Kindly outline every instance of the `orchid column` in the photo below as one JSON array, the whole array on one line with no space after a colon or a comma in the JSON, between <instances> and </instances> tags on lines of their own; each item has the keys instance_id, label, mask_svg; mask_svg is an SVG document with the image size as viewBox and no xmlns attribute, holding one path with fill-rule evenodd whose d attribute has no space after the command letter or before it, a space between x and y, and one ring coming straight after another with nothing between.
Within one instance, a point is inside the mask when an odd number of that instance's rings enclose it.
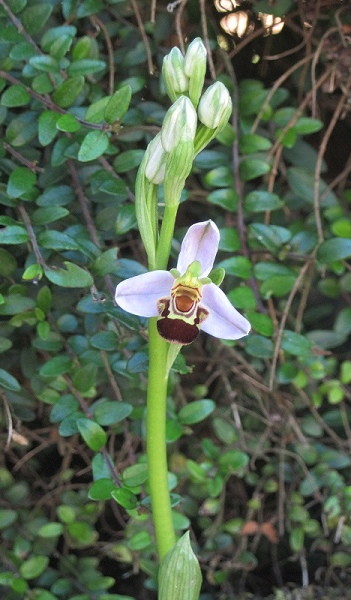
<instances>
[{"instance_id":1,"label":"orchid column","mask_svg":"<svg viewBox=\"0 0 351 600\"><path fill-rule=\"evenodd\" d=\"M168 553L167 562L176 540L173 526L168 481L165 426L168 374L176 356L183 345L192 343L201 329L220 338L237 339L247 334L250 328L249 322L236 311L219 287L224 275L219 269L212 271L219 240L219 230L211 220L191 225L183 241L176 268L168 272L167 270L180 196L192 167L193 159L227 124L231 111L231 101L227 88L217 81L202 94L206 67L206 52L202 42L198 37L190 45L184 57L176 47L164 59L162 74L167 93L173 102L164 119L161 130L148 146L138 172L136 184L136 210L139 228L148 258L150 272L122 282L116 288L116 303L131 313L149 318L149 362L147 404L147 450L150 492L157 547L161 559ZM180 579L174 586L174 596L168 585L168 573L160 582L161 600L182 600L183 596L178 592L183 584L189 587L189 574L179 570ZM187 565L193 565L194 594L186 598L198 598L201 580L199 567L187 539ZM163 189L164 206L161 224L159 219L158 190L161 185ZM178 570L170 568L170 574ZM183 545L179 552L185 551Z\"/></svg>"}]
</instances>

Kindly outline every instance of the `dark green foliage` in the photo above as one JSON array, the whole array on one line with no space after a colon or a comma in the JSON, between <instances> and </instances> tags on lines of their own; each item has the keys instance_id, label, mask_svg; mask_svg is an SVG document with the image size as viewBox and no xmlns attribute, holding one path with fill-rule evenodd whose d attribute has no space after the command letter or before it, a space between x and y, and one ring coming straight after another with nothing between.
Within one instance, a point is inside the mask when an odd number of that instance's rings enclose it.
<instances>
[{"instance_id":1,"label":"dark green foliage","mask_svg":"<svg viewBox=\"0 0 351 600\"><path fill-rule=\"evenodd\" d=\"M146 322L113 305L114 288L120 280L146 271L145 256L137 229L133 194L137 170L147 144L157 132L169 103L158 81L163 57L177 41L176 17L159 1L153 21L150 2L138 0L143 25L142 36L131 3L123 0L43 2L32 0L0 1L0 355L1 441L4 448L0 470L0 596L6 600L136 600L155 598L156 572L145 449L145 383L148 361ZM349 161L350 124L344 72L343 10L337 22L325 8L312 18L305 2L305 21L313 20L312 46L319 49L317 70L299 45L301 21L295 19L296 3L255 1L251 13L289 14L295 27L276 36L254 37L248 47L238 38L225 37L218 21L221 16L206 2L208 34L216 71L234 96L233 122L196 158L183 195L174 243L174 261L185 227L211 217L222 232L217 266L227 271L223 286L231 302L250 319L253 333L239 342L221 342L203 334L178 357L172 370L166 428L169 445L169 483L178 535L189 528L204 574L203 600L232 599L240 587L262 596L289 584L339 582L350 588L351 510L350 410L351 356L350 266L351 244ZM184 38L201 37L201 3L193 0L184 6ZM318 46L324 34L337 47L331 58L330 46ZM264 60L265 54L284 56L274 61ZM334 81L324 74L333 65ZM323 74L333 93L318 79ZM327 130L334 117L335 132Z\"/></svg>"}]
</instances>

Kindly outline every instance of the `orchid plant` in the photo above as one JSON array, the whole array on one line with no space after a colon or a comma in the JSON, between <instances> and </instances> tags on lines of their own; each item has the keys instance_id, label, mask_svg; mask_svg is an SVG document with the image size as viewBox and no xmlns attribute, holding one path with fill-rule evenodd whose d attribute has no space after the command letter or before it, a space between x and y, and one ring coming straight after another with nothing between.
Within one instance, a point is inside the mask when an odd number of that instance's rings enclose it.
<instances>
[{"instance_id":1,"label":"orchid plant","mask_svg":"<svg viewBox=\"0 0 351 600\"><path fill-rule=\"evenodd\" d=\"M224 278L224 269L213 269L220 238L219 230L213 221L209 220L193 224L186 233L181 245L176 268L167 271L180 197L195 156L227 125L232 105L228 91L222 83L216 81L202 94L206 67L206 50L201 40L197 38L189 46L184 57L176 47L164 59L162 73L164 85L173 103L165 116L160 133L149 143L137 175L135 201L139 231L148 257L149 272L128 279L117 284L115 299L120 308L136 315L149 318L149 362L147 396L147 452L149 485L157 549L161 560L159 575L159 600L198 600L201 583L201 574L198 562L191 548L188 533L176 542L168 483L166 440L166 410L168 375L175 358L182 347L193 342L201 330L218 338L235 340L249 334L250 324L232 305L219 286ZM162 185L164 206L161 221L159 212L158 191Z\"/></svg>"}]
</instances>

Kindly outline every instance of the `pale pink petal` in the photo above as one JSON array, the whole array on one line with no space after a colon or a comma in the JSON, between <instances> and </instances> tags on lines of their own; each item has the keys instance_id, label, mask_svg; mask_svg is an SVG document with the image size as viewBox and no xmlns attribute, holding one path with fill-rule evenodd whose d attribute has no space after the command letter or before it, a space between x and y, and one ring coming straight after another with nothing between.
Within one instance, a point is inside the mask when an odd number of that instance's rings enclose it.
<instances>
[{"instance_id":1,"label":"pale pink petal","mask_svg":"<svg viewBox=\"0 0 351 600\"><path fill-rule=\"evenodd\" d=\"M213 221L209 220L204 222L196 223L189 228L182 242L177 265L177 269L181 274L185 273L188 267L192 262L197 261L201 264L201 276L203 277L208 275L212 269L213 265L218 249L220 235L217 227Z\"/></svg>"},{"instance_id":2,"label":"pale pink petal","mask_svg":"<svg viewBox=\"0 0 351 600\"><path fill-rule=\"evenodd\" d=\"M174 281L173 277L169 272L161 270L156 270L133 277L120 282L117 286L115 296L115 300L118 306L133 314L145 317L158 316L157 304L157 300L162 297L170 295L170 291Z\"/></svg>"},{"instance_id":3,"label":"pale pink petal","mask_svg":"<svg viewBox=\"0 0 351 600\"><path fill-rule=\"evenodd\" d=\"M213 283L204 285L202 291L203 297L201 303L204 307L208 309L209 313L208 317L201 323L201 329L207 333L219 338L235 340L247 335L251 327L249 321L244 317L235 309L221 289Z\"/></svg>"}]
</instances>

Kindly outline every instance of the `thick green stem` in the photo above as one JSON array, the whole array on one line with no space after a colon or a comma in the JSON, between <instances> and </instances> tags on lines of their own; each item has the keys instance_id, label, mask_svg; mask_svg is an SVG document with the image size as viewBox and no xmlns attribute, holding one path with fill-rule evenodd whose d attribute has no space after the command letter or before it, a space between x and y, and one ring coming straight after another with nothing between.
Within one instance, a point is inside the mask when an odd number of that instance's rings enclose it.
<instances>
[{"instance_id":1,"label":"thick green stem","mask_svg":"<svg viewBox=\"0 0 351 600\"><path fill-rule=\"evenodd\" d=\"M176 217L177 215L178 203L169 205L166 203L163 216L161 228L159 241L156 254L156 269L167 269L168 262L170 254L173 235Z\"/></svg>"},{"instance_id":2,"label":"thick green stem","mask_svg":"<svg viewBox=\"0 0 351 600\"><path fill-rule=\"evenodd\" d=\"M155 317L149 320L149 370L147 404L147 452L151 501L157 548L161 559L174 545L176 540L172 518L168 479L166 439L166 409L168 372L167 365L168 343L158 335Z\"/></svg>"}]
</instances>

